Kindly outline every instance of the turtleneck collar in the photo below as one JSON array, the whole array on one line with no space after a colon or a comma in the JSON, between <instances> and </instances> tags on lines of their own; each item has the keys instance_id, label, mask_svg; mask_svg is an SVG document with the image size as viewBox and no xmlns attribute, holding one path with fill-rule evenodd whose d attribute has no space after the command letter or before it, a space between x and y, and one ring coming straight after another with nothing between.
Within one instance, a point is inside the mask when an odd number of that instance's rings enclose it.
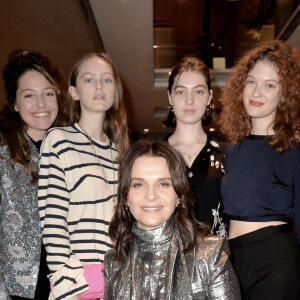
<instances>
[{"instance_id":1,"label":"turtleneck collar","mask_svg":"<svg viewBox=\"0 0 300 300\"><path fill-rule=\"evenodd\" d=\"M134 223L132 227L132 232L135 237L139 239L142 243L151 244L162 244L170 240L172 237L175 227L175 222L173 214L170 218L159 227L149 231L141 229L137 226L137 223Z\"/></svg>"}]
</instances>

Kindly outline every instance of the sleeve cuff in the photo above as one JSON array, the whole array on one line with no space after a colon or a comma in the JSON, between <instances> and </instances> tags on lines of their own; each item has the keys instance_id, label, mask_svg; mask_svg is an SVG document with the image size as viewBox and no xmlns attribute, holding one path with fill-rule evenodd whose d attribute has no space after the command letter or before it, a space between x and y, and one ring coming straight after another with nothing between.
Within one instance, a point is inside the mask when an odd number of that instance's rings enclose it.
<instances>
[{"instance_id":1,"label":"sleeve cuff","mask_svg":"<svg viewBox=\"0 0 300 300\"><path fill-rule=\"evenodd\" d=\"M81 263L79 259L73 254L72 254L69 259L64 265L64 266L54 273L49 276L50 282L53 286L49 299L54 299L58 300L67 299L73 296L78 295L89 289L87 282L83 275L84 271Z\"/></svg>"}]
</instances>

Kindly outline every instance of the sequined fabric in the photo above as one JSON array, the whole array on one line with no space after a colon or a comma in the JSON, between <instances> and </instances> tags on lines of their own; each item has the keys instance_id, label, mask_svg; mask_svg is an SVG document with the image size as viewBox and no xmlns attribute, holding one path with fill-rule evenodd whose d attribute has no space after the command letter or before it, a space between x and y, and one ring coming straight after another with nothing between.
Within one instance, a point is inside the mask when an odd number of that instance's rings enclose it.
<instances>
[{"instance_id":1,"label":"sequined fabric","mask_svg":"<svg viewBox=\"0 0 300 300\"><path fill-rule=\"evenodd\" d=\"M0 299L5 300L10 299L9 294L33 299L34 295L38 276L40 260L41 238L41 233L37 200L37 185L33 186L29 184L31 177L25 174L23 165L19 164L15 164L15 169L12 169L9 159L10 155L6 146L0 146L0 153L1 156L0 161ZM26 135L30 147L32 159L32 166L36 171L38 168L38 162L39 154L37 149Z\"/></svg>"},{"instance_id":2,"label":"sequined fabric","mask_svg":"<svg viewBox=\"0 0 300 300\"><path fill-rule=\"evenodd\" d=\"M114 250L108 251L105 257L104 267L105 289L105 299L155 300L194 299L224 299L231 300L240 299L240 293L237 279L229 260L229 249L227 240L213 236L205 238L204 240L199 238L196 247L192 253L184 254L182 241L179 234L179 230L173 217L172 217L160 227L151 231L144 231L133 225L132 233L134 235L128 259L126 262L119 262L114 260Z\"/></svg>"}]
</instances>

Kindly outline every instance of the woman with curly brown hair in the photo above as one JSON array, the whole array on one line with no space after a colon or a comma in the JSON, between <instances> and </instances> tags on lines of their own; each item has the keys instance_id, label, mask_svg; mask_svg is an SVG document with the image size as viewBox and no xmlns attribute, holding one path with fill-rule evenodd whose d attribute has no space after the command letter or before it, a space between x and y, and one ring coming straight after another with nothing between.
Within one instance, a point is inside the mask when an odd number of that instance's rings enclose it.
<instances>
[{"instance_id":1,"label":"woman with curly brown hair","mask_svg":"<svg viewBox=\"0 0 300 300\"><path fill-rule=\"evenodd\" d=\"M299 52L287 43L280 41L269 41L251 51L237 64L223 88L222 99L224 105L221 117L221 128L231 142L225 153L225 174L221 189L226 212L230 217L229 239L232 252L232 261L241 285L243 299L300 299L300 257L296 239L292 232L290 224L295 216L298 244L300 244L300 89L300 71Z\"/></svg>"},{"instance_id":2,"label":"woman with curly brown hair","mask_svg":"<svg viewBox=\"0 0 300 300\"><path fill-rule=\"evenodd\" d=\"M239 287L235 274L229 261L229 250L227 240L220 237L211 236L209 227L197 221L193 212L193 197L186 174L186 166L181 156L173 147L166 143L154 143L147 141L139 141L126 152L120 164L119 173L118 203L109 228L109 234L114 244L114 249L107 252L105 259L104 273L105 279L105 299L129 299L133 300L148 299L226 299L231 300L240 299Z\"/></svg>"},{"instance_id":3,"label":"woman with curly brown hair","mask_svg":"<svg viewBox=\"0 0 300 300\"><path fill-rule=\"evenodd\" d=\"M40 146L48 128L53 125L63 125L64 113L67 109L65 99L62 74L56 66L46 57L37 52L15 51L10 54L8 62L3 73L4 84L7 97L3 108L0 113L0 299L5 300L12 299L16 300L27 299L47 299L50 290L47 278L48 273L45 250L42 244L42 236L38 210L37 195L38 163Z\"/></svg>"},{"instance_id":4,"label":"woman with curly brown hair","mask_svg":"<svg viewBox=\"0 0 300 300\"><path fill-rule=\"evenodd\" d=\"M128 147L127 119L123 105L122 88L119 74L111 58L105 53L92 53L86 55L75 64L71 72L69 84L69 92L72 99L73 107L70 112L74 116L72 125L49 130L42 145L40 162L39 193L39 204L44 243L48 254L47 262L51 273L49 278L53 288L48 299L91 299L100 298L104 288L102 268L105 251L113 247L108 234L108 228L116 203L116 196L118 168L118 159ZM103 285L98 286L101 281Z\"/></svg>"}]
</instances>

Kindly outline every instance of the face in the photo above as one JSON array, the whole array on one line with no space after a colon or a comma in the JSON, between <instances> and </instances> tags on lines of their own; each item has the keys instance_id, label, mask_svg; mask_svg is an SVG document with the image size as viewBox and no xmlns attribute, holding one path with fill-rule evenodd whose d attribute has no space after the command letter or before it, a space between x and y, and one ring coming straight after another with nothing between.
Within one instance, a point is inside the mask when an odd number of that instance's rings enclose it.
<instances>
[{"instance_id":1,"label":"face","mask_svg":"<svg viewBox=\"0 0 300 300\"><path fill-rule=\"evenodd\" d=\"M151 230L161 226L164 222L168 220L175 210L178 199L173 187L170 174L166 160L161 157L139 157L134 161L131 172L131 181L128 196L128 205L132 214L136 220L139 228L146 230Z\"/></svg>"},{"instance_id":2,"label":"face","mask_svg":"<svg viewBox=\"0 0 300 300\"><path fill-rule=\"evenodd\" d=\"M56 93L54 88L43 75L36 71L28 71L20 77L18 84L18 88L16 92L16 99L14 108L20 115L27 127L26 133L35 141L43 139L47 129L51 126L57 116L58 110Z\"/></svg>"},{"instance_id":3,"label":"face","mask_svg":"<svg viewBox=\"0 0 300 300\"><path fill-rule=\"evenodd\" d=\"M281 97L281 89L279 76L275 65L269 62L263 61L258 61L254 67L248 74L243 92L243 99L245 108L247 113L252 119L252 125L258 124L262 128L268 127L274 120L276 111Z\"/></svg>"},{"instance_id":4,"label":"face","mask_svg":"<svg viewBox=\"0 0 300 300\"><path fill-rule=\"evenodd\" d=\"M208 90L208 86L202 73L198 72L188 71L177 75L175 78L171 93L172 94L168 93L169 101L173 108L177 123L194 124L200 122L206 110L207 105L211 102L212 94L212 90Z\"/></svg>"},{"instance_id":5,"label":"face","mask_svg":"<svg viewBox=\"0 0 300 300\"><path fill-rule=\"evenodd\" d=\"M80 101L81 111L82 115L94 113L105 113L112 107L116 93L116 85L113 74L113 71L110 65L102 59L95 56L82 63L83 64L79 67L78 74L76 80L76 87L70 86L69 91L73 99Z\"/></svg>"}]
</instances>

